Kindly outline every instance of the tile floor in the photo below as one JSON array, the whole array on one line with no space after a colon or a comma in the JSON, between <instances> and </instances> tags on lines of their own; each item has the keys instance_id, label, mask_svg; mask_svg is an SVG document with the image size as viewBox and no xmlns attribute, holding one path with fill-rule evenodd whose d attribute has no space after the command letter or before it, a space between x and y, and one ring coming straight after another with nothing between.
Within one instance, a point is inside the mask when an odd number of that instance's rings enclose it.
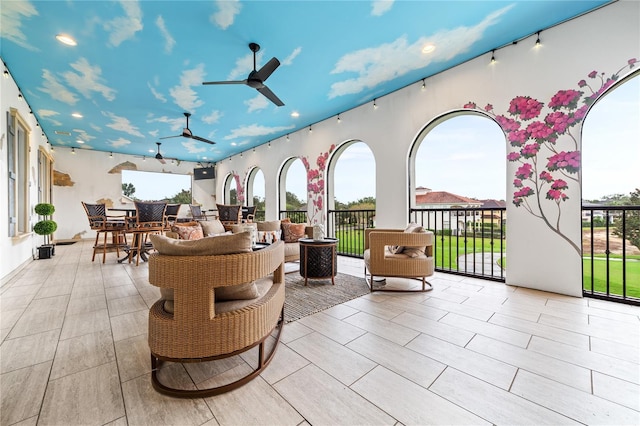
<instances>
[{"instance_id":1,"label":"tile floor","mask_svg":"<svg viewBox=\"0 0 640 426\"><path fill-rule=\"evenodd\" d=\"M159 296L158 290L147 283L147 266L118 265L112 253L105 264L90 261L91 244L85 242L57 247L54 259L32 262L1 286L0 349L0 424L5 425L187 425L306 424L316 425L423 424L581 424L640 425L640 308L594 300L573 298L459 276L436 274L431 280L435 290L422 294L398 294L380 293L370 294L286 325L282 342L271 365L256 380L228 394L204 399L174 399L157 394L151 387L149 354L146 342L147 309ZM249 365L243 356L212 367L173 365L162 372L171 380L204 386L221 377L246 371ZM339 272L362 276L361 260L340 258Z\"/></svg>"}]
</instances>

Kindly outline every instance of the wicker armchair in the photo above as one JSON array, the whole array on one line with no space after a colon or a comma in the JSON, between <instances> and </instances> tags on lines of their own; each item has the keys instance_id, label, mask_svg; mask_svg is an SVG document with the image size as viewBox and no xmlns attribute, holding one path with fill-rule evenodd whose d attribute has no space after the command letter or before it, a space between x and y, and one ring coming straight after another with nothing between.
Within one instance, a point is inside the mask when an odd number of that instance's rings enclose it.
<instances>
[{"instance_id":1,"label":"wicker armchair","mask_svg":"<svg viewBox=\"0 0 640 426\"><path fill-rule=\"evenodd\" d=\"M152 254L149 260L149 283L162 289L173 289L173 315L166 312L163 298L156 302L150 309L148 338L151 356L153 386L158 392L177 397L206 397L230 391L249 382L265 369L273 357L282 332L285 292L284 273L284 243L278 242L263 249L248 253L220 255L183 256ZM158 377L158 371L163 361L180 362L200 362L221 359L240 354L259 345L257 366L247 375L232 382L208 389L175 389L161 383ZM255 299L216 303L214 288L246 283L255 280L266 285L263 295ZM278 326L277 335L267 355L266 341Z\"/></svg>"},{"instance_id":2,"label":"wicker armchair","mask_svg":"<svg viewBox=\"0 0 640 426\"><path fill-rule=\"evenodd\" d=\"M432 289L431 284L426 281L426 277L433 275L434 271L433 244L434 238L432 232L426 231L415 233L404 232L400 229L373 229L367 228L365 232L365 250L364 254L365 266L365 276L372 292L377 291L389 291L404 292L419 291L424 292ZM422 282L422 290L374 288L374 277L386 277L419 278ZM405 253L393 254L386 248L390 246L414 247L415 257Z\"/></svg>"}]
</instances>

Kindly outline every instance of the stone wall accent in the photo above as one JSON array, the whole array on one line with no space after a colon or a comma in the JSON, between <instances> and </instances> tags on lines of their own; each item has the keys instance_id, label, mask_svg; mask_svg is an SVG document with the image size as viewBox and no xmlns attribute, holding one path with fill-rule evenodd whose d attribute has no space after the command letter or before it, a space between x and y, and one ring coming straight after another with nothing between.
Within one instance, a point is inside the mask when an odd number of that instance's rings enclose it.
<instances>
[{"instance_id":1,"label":"stone wall accent","mask_svg":"<svg viewBox=\"0 0 640 426\"><path fill-rule=\"evenodd\" d=\"M72 181L69 174L63 173L56 170L54 170L53 173L53 184L56 186L69 186L71 187L75 185L75 182Z\"/></svg>"},{"instance_id":2,"label":"stone wall accent","mask_svg":"<svg viewBox=\"0 0 640 426\"><path fill-rule=\"evenodd\" d=\"M127 161L124 162L112 168L108 173L111 174L117 174L121 173L122 170L134 170L134 171L138 170L137 165L134 163Z\"/></svg>"}]
</instances>

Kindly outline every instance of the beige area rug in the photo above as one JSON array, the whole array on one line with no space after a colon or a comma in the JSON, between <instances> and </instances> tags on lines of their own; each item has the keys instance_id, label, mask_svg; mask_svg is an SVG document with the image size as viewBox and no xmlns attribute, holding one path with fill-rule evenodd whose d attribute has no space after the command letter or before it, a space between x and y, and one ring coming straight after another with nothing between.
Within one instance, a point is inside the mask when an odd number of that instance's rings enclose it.
<instances>
[{"instance_id":1,"label":"beige area rug","mask_svg":"<svg viewBox=\"0 0 640 426\"><path fill-rule=\"evenodd\" d=\"M303 278L296 271L285 275L286 292L285 303L285 323L291 322L369 293L370 291L364 279L345 274L338 273L335 279L335 285L332 285L331 279L312 280L308 280L308 285L305 287Z\"/></svg>"}]
</instances>

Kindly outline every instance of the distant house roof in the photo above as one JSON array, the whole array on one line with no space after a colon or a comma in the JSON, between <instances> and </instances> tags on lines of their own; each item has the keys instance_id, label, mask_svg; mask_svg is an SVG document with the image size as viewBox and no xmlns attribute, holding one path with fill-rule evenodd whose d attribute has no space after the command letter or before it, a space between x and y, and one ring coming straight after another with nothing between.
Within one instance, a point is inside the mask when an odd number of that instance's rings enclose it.
<instances>
[{"instance_id":1,"label":"distant house roof","mask_svg":"<svg viewBox=\"0 0 640 426\"><path fill-rule=\"evenodd\" d=\"M479 200L482 204L481 208L482 207L491 209L492 208L505 208L507 203L503 200L487 199L485 200Z\"/></svg>"},{"instance_id":2,"label":"distant house roof","mask_svg":"<svg viewBox=\"0 0 640 426\"><path fill-rule=\"evenodd\" d=\"M479 205L481 204L481 201L476 200L444 191L433 191L423 194L416 194L416 205L435 204L458 205L466 204Z\"/></svg>"}]
</instances>

